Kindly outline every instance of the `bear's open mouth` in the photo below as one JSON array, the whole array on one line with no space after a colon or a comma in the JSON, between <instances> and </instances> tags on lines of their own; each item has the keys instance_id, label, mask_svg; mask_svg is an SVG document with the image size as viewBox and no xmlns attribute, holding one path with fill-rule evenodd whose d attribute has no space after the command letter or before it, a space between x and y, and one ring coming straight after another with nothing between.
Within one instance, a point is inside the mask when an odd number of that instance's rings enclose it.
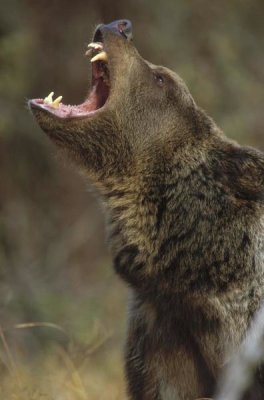
<instances>
[{"instance_id":1,"label":"bear's open mouth","mask_svg":"<svg viewBox=\"0 0 264 400\"><path fill-rule=\"evenodd\" d=\"M72 118L77 117L92 116L104 106L110 94L110 75L108 65L108 57L102 42L93 42L88 45L88 49L85 54L86 56L91 57L92 69L92 87L86 100L82 103L78 105L68 105L61 102L63 96L60 96L53 100L54 93L52 91L45 99L35 99L30 101L31 107L48 111L52 114L60 118Z\"/></svg>"}]
</instances>

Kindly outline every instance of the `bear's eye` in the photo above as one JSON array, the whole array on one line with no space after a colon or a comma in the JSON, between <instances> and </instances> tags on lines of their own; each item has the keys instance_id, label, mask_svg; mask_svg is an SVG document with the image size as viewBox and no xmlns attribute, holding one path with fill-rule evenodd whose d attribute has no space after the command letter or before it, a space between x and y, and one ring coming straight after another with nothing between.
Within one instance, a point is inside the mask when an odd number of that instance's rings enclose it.
<instances>
[{"instance_id":1,"label":"bear's eye","mask_svg":"<svg viewBox=\"0 0 264 400\"><path fill-rule=\"evenodd\" d=\"M164 85L165 81L164 77L160 74L154 74L155 80L158 85L158 86L162 87Z\"/></svg>"}]
</instances>

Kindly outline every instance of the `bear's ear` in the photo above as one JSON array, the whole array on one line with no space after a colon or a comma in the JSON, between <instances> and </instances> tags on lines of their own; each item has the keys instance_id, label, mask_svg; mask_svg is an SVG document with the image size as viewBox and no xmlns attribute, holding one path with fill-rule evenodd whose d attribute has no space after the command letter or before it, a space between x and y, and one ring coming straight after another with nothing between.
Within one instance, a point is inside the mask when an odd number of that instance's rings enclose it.
<instances>
[{"instance_id":1,"label":"bear's ear","mask_svg":"<svg viewBox=\"0 0 264 400\"><path fill-rule=\"evenodd\" d=\"M225 186L228 191L232 195L238 200L242 200L250 202L255 202L264 203L264 154L261 152L252 148L246 147L240 147L236 145L230 144L223 149L219 150L215 150L211 152L211 164L214 178Z\"/></svg>"},{"instance_id":2,"label":"bear's ear","mask_svg":"<svg viewBox=\"0 0 264 400\"><path fill-rule=\"evenodd\" d=\"M205 111L197 106L194 100L190 94L189 97L188 102L189 100L188 108L185 109L186 114L189 124L191 124L192 133L197 137L207 137L205 136L211 137L214 132L219 132L219 129L212 118L207 115Z\"/></svg>"}]
</instances>

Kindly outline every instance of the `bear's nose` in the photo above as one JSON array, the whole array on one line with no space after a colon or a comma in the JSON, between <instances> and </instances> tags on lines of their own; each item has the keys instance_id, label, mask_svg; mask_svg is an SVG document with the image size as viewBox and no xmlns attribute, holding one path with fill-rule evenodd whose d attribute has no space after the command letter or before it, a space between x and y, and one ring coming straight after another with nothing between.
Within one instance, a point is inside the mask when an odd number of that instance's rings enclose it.
<instances>
[{"instance_id":1,"label":"bear's nose","mask_svg":"<svg viewBox=\"0 0 264 400\"><path fill-rule=\"evenodd\" d=\"M101 41L100 39L102 36L101 30L102 28L106 28L110 30L115 34L123 36L126 40L131 41L133 37L132 34L132 25L131 21L124 19L120 20L117 20L112 22L108 24L102 24L98 26L95 32L94 37L94 41Z\"/></svg>"}]
</instances>

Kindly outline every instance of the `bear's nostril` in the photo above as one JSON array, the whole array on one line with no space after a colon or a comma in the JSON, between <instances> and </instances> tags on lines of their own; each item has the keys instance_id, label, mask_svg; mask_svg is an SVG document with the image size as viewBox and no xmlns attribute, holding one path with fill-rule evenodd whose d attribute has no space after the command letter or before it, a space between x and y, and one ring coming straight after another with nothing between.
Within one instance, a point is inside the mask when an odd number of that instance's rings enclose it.
<instances>
[{"instance_id":1,"label":"bear's nostril","mask_svg":"<svg viewBox=\"0 0 264 400\"><path fill-rule=\"evenodd\" d=\"M122 21L118 23L118 29L120 33L124 33L126 31L127 27L127 23L126 21Z\"/></svg>"},{"instance_id":2,"label":"bear's nostril","mask_svg":"<svg viewBox=\"0 0 264 400\"><path fill-rule=\"evenodd\" d=\"M118 25L119 29L123 30L127 25L127 22L125 21L120 21L122 22L118 22Z\"/></svg>"},{"instance_id":3,"label":"bear's nostril","mask_svg":"<svg viewBox=\"0 0 264 400\"><path fill-rule=\"evenodd\" d=\"M117 21L118 23L118 29L121 34L126 37L127 40L132 40L132 25L130 21L128 20L123 20L121 21Z\"/></svg>"}]
</instances>

